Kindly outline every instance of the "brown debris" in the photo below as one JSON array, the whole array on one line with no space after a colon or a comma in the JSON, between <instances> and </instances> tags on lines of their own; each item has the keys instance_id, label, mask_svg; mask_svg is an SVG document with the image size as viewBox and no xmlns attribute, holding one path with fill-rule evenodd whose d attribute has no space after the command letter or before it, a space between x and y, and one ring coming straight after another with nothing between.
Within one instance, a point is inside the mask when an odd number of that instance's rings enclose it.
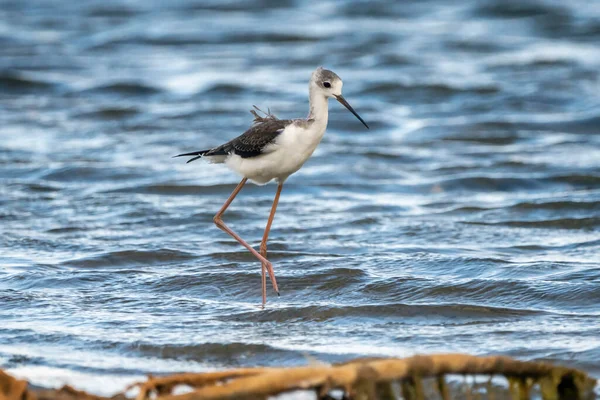
<instances>
[{"instance_id":1,"label":"brown debris","mask_svg":"<svg viewBox=\"0 0 600 400\"><path fill-rule=\"evenodd\" d=\"M544 400L585 400L593 398L594 380L581 371L539 362L524 362L501 356L479 357L457 354L441 354L428 356L417 356L401 359L363 358L335 365L319 365L291 368L247 368L205 373L188 373L157 377L150 376L147 381L132 385L140 387L137 400L188 400L265 399L278 394L300 390L312 390L321 399L331 399L330 391L341 390L345 393L344 399L385 400L398 398L400 392L405 399L423 400L431 398L449 399L451 394L457 396L456 391L450 389L444 378L448 374L468 376L503 376L509 380L506 397L497 398L529 399L535 386ZM0 371L0 400L109 400L106 398L92 395L66 386L59 390L27 391L27 382L10 377ZM475 382L471 381L461 398L472 397ZM187 386L193 391L183 394L174 394L174 389L181 385ZM492 384L487 384L488 399L496 395L496 388L492 393ZM119 394L111 400L126 400L125 394ZM433 380L431 385L423 384L426 379Z\"/></svg>"},{"instance_id":2,"label":"brown debris","mask_svg":"<svg viewBox=\"0 0 600 400\"><path fill-rule=\"evenodd\" d=\"M126 398L123 394L119 394L110 398L95 395L87 393L88 392L78 390L68 385L66 385L61 388L57 390L51 389L46 389L35 391L35 394L38 400L110 400L126 400Z\"/></svg>"},{"instance_id":3,"label":"brown debris","mask_svg":"<svg viewBox=\"0 0 600 400\"><path fill-rule=\"evenodd\" d=\"M149 376L147 381L132 385L129 387L139 386L139 393L136 399L140 400L148 398L150 394L154 393L160 396L170 394L176 386L181 385L189 386L196 389L204 386L218 384L236 378L254 376L269 371L269 368L247 368L223 371L200 373L186 373L157 377Z\"/></svg>"},{"instance_id":4,"label":"brown debris","mask_svg":"<svg viewBox=\"0 0 600 400\"><path fill-rule=\"evenodd\" d=\"M7 374L0 370L0 400L34 400L27 391L27 381L23 380L19 380Z\"/></svg>"}]
</instances>

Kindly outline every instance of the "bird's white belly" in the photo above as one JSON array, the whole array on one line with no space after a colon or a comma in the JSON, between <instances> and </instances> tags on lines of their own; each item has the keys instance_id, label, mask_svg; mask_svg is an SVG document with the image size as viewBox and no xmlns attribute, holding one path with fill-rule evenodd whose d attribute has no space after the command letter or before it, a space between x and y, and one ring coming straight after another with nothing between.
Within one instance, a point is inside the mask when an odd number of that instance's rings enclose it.
<instances>
[{"instance_id":1,"label":"bird's white belly","mask_svg":"<svg viewBox=\"0 0 600 400\"><path fill-rule=\"evenodd\" d=\"M280 182L282 182L290 175L299 170L312 154L320 142L325 131L325 126L321 129L313 124L307 129L300 126L292 125L288 126L277 138L274 142L265 149L265 153L255 157L247 158L243 158L238 155L233 154L229 156L225 162L228 167L251 180L259 184L265 184L274 179Z\"/></svg>"}]
</instances>

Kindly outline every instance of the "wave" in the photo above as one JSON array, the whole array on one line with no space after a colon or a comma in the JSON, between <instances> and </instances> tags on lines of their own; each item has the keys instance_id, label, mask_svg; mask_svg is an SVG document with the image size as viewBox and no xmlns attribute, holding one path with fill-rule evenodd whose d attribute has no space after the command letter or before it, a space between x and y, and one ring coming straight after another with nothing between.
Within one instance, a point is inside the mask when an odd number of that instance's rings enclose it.
<instances>
[{"instance_id":1,"label":"wave","mask_svg":"<svg viewBox=\"0 0 600 400\"><path fill-rule=\"evenodd\" d=\"M81 268L120 267L118 266L144 265L150 265L179 262L194 259L195 255L187 252L169 249L157 249L155 250L129 250L113 251L102 253L92 256L70 260L60 263L61 266L67 266Z\"/></svg>"},{"instance_id":2,"label":"wave","mask_svg":"<svg viewBox=\"0 0 600 400\"><path fill-rule=\"evenodd\" d=\"M87 118L105 120L110 120L127 119L139 115L143 113L140 109L136 107L124 106L103 106L92 110L77 113L74 117L79 118Z\"/></svg>"},{"instance_id":3,"label":"wave","mask_svg":"<svg viewBox=\"0 0 600 400\"><path fill-rule=\"evenodd\" d=\"M54 83L49 82L32 78L16 71L6 70L0 70L0 85L3 91L18 93L35 92L50 90L56 86Z\"/></svg>"},{"instance_id":4,"label":"wave","mask_svg":"<svg viewBox=\"0 0 600 400\"><path fill-rule=\"evenodd\" d=\"M570 189L595 189L600 187L600 176L583 174L556 175L552 175L545 173L532 178L531 174L520 177L515 174L514 177L498 177L479 175L480 176L450 177L439 180L436 184L444 191L470 190L475 191L497 191L506 192L525 191L529 192L534 191L542 191L550 189L553 185L560 186L568 185ZM422 187L426 188L432 185L421 185Z\"/></svg>"},{"instance_id":5,"label":"wave","mask_svg":"<svg viewBox=\"0 0 600 400\"><path fill-rule=\"evenodd\" d=\"M512 19L517 18L542 17L562 19L569 16L568 8L541 2L524 2L510 1L495 0L484 3L473 10L475 15L480 16L506 18Z\"/></svg>"},{"instance_id":6,"label":"wave","mask_svg":"<svg viewBox=\"0 0 600 400\"><path fill-rule=\"evenodd\" d=\"M524 202L520 202L511 206L507 207L508 210L521 211L527 212L539 210L556 211L564 212L573 211L600 211L600 201L558 200L547 200L545 201L540 201L532 202L528 201Z\"/></svg>"},{"instance_id":7,"label":"wave","mask_svg":"<svg viewBox=\"0 0 600 400\"><path fill-rule=\"evenodd\" d=\"M415 83L386 82L384 83L375 83L368 86L361 90L359 94L366 95L372 95L376 94L381 96L386 95L395 95L402 92L402 98L411 99L416 97L423 98L434 98L438 100L452 96L464 94L483 95L489 95L498 93L500 89L494 85L482 86L463 87L442 83Z\"/></svg>"},{"instance_id":8,"label":"wave","mask_svg":"<svg viewBox=\"0 0 600 400\"><path fill-rule=\"evenodd\" d=\"M518 220L496 221L464 221L465 224L478 225L501 226L524 228L555 229L578 230L595 230L600 228L600 217L584 217L582 218L562 218L539 220Z\"/></svg>"},{"instance_id":9,"label":"wave","mask_svg":"<svg viewBox=\"0 0 600 400\"><path fill-rule=\"evenodd\" d=\"M544 312L533 310L461 304L447 304L443 305L423 304L386 303L380 304L353 306L334 306L326 305L320 306L316 305L271 309L267 309L259 313L253 312L243 312L221 317L225 320L287 323L294 322L330 322L341 319L359 319L364 322L371 319L384 320L389 322L398 320L415 322L419 320L432 322L445 320L458 321L457 319L488 319L525 317L542 314Z\"/></svg>"},{"instance_id":10,"label":"wave","mask_svg":"<svg viewBox=\"0 0 600 400\"><path fill-rule=\"evenodd\" d=\"M88 49L97 51L112 50L125 46L134 46L173 47L188 47L205 45L226 44L236 43L241 44L266 43L312 43L318 41L318 37L309 36L300 34L290 34L271 32L254 32L250 31L242 34L230 33L222 35L180 34L176 35L172 34L151 35L141 34L131 34L127 36L122 36L110 37L99 39L88 45Z\"/></svg>"},{"instance_id":11,"label":"wave","mask_svg":"<svg viewBox=\"0 0 600 400\"><path fill-rule=\"evenodd\" d=\"M153 95L162 92L161 89L144 83L128 81L122 81L120 82L116 82L98 85L78 92L80 94L112 94L129 96L142 95Z\"/></svg>"},{"instance_id":12,"label":"wave","mask_svg":"<svg viewBox=\"0 0 600 400\"><path fill-rule=\"evenodd\" d=\"M66 182L86 182L88 183L98 181L113 181L140 178L145 177L141 172L129 170L129 171L114 166L110 168L99 165L95 167L81 165L81 166L71 165L73 166L68 166L51 169L42 175L41 179L49 181Z\"/></svg>"},{"instance_id":13,"label":"wave","mask_svg":"<svg viewBox=\"0 0 600 400\"><path fill-rule=\"evenodd\" d=\"M240 343L241 342L224 343L211 342L209 337L208 341L204 343L183 345L165 344L161 345L142 342L136 342L129 344L120 345L119 349L125 353L135 353L140 356L167 359L187 360L215 364L225 363L234 365L247 364L265 363L265 360L284 360L285 364L304 358L295 351L283 350L264 344Z\"/></svg>"},{"instance_id":14,"label":"wave","mask_svg":"<svg viewBox=\"0 0 600 400\"><path fill-rule=\"evenodd\" d=\"M163 184L154 184L131 186L114 189L107 191L109 193L135 193L148 194L171 195L200 195L206 193L212 193L221 194L230 193L235 187L235 185L227 184L203 185L190 185L170 183Z\"/></svg>"}]
</instances>

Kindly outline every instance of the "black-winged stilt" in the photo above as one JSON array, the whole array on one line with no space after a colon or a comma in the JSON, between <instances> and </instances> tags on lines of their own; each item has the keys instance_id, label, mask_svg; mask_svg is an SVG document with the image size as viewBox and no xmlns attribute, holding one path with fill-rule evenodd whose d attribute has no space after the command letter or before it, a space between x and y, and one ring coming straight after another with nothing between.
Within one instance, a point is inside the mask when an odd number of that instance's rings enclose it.
<instances>
[{"instance_id":1,"label":"black-winged stilt","mask_svg":"<svg viewBox=\"0 0 600 400\"><path fill-rule=\"evenodd\" d=\"M313 72L309 84L309 113L307 118L303 119L280 120L269 114L264 118L257 117L254 125L240 136L220 146L209 149L180 154L175 157L193 156L188 162L201 158L206 158L213 163L224 163L231 169L240 174L243 178L214 218L215 224L230 235L251 252L262 264L262 305L266 304L266 272L268 272L275 292L280 295L271 262L267 260L267 240L284 182L292 174L299 170L312 154L320 142L326 130L328 119L328 98L335 98L359 119L365 127L370 128L342 96L343 81L333 72L320 67ZM278 186L262 240L259 253L225 224L221 217L248 180L263 185L275 179Z\"/></svg>"}]
</instances>

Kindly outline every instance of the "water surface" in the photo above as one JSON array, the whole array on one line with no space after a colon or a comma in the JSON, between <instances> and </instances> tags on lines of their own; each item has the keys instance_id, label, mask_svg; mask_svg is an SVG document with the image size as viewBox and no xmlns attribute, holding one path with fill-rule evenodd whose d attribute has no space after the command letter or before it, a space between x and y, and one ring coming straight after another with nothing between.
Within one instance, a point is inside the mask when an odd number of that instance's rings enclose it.
<instances>
[{"instance_id":1,"label":"water surface","mask_svg":"<svg viewBox=\"0 0 600 400\"><path fill-rule=\"evenodd\" d=\"M393 3L366 1L273 1L235 2L110 0L78 2L4 0L0 10L0 367L49 387L67 382L106 395L147 374L255 365L299 365L311 358L334 362L365 355L408 356L417 353L452 352L511 355L524 360L551 360L600 375L600 47L600 6L588 1L414 1ZM307 80L319 64L335 70L345 81L344 95L371 126L369 132L339 104L332 104L328 132L311 160L286 182L270 239L270 253L282 294L278 299L270 290L267 310L260 310L260 266L243 248L213 225L211 219L240 179L224 167L198 162L187 164L171 155L215 146L243 132L252 121L248 110L255 104L285 119L307 115ZM224 218L243 237L258 246L275 190L272 185L245 187Z\"/></svg>"}]
</instances>

